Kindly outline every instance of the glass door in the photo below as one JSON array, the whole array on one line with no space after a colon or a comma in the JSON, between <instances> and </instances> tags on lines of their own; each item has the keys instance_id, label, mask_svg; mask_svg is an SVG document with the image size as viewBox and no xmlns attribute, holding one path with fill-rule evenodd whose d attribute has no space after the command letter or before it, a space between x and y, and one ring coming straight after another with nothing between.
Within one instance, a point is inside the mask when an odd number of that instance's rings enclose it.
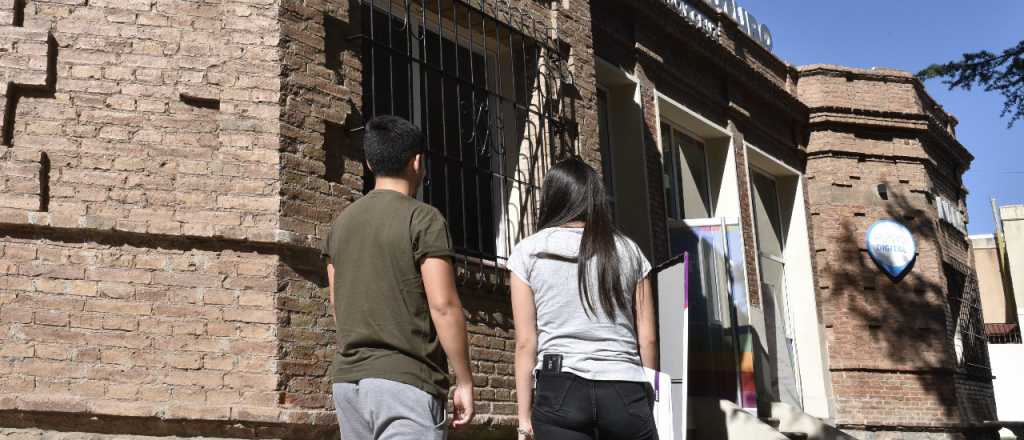
<instances>
[{"instance_id":1,"label":"glass door","mask_svg":"<svg viewBox=\"0 0 1024 440\"><path fill-rule=\"evenodd\" d=\"M706 145L700 138L671 123L663 122L661 126L664 177L670 246L673 256L687 251L690 257L689 274L689 289L690 301L688 327L689 335L689 397L696 398L722 399L734 402L746 408L756 408L757 399L752 337L749 314L744 255L739 218L716 217L715 210L717 189L712 185L712 170L725 167L712 167Z\"/></svg>"},{"instance_id":2,"label":"glass door","mask_svg":"<svg viewBox=\"0 0 1024 440\"><path fill-rule=\"evenodd\" d=\"M686 220L672 229L672 250L676 255L686 251L690 254L689 276L690 282L689 333L689 360L690 396L729 400L748 408L756 408L756 391L753 356L741 231L738 218Z\"/></svg>"}]
</instances>

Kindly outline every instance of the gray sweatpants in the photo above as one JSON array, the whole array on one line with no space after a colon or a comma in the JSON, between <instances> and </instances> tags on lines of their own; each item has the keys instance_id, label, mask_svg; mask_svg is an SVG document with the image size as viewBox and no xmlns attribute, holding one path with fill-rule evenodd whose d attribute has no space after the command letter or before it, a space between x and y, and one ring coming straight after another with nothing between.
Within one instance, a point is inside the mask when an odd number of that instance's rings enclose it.
<instances>
[{"instance_id":1,"label":"gray sweatpants","mask_svg":"<svg viewBox=\"0 0 1024 440\"><path fill-rule=\"evenodd\" d=\"M335 383L332 390L342 440L445 440L447 436L447 419L444 401L410 385L383 379L364 379L356 383Z\"/></svg>"}]
</instances>

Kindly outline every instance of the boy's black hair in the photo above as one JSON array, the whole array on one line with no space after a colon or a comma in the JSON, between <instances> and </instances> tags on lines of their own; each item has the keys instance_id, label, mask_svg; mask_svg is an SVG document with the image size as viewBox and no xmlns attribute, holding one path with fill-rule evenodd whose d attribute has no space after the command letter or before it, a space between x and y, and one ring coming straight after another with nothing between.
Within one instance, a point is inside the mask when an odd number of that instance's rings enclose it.
<instances>
[{"instance_id":1,"label":"boy's black hair","mask_svg":"<svg viewBox=\"0 0 1024 440\"><path fill-rule=\"evenodd\" d=\"M381 176L400 176L415 154L420 153L424 147L424 137L421 130L405 119L395 116L383 115L372 118L366 125L363 144L366 159L375 174Z\"/></svg>"}]
</instances>

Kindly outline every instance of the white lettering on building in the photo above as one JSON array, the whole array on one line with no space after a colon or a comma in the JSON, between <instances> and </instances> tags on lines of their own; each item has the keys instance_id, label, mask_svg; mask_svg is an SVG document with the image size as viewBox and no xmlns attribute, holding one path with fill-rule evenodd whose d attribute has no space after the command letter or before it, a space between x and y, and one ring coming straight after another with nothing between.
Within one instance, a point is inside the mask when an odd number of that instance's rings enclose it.
<instances>
[{"instance_id":1,"label":"white lettering on building","mask_svg":"<svg viewBox=\"0 0 1024 440\"><path fill-rule=\"evenodd\" d=\"M963 212L959 209L958 205L953 203L946 199L940 196L936 196L936 206L940 220L954 227L965 235L967 234L966 221Z\"/></svg>"},{"instance_id":2,"label":"white lettering on building","mask_svg":"<svg viewBox=\"0 0 1024 440\"><path fill-rule=\"evenodd\" d=\"M718 39L720 35L720 28L718 23L695 8L685 0L664 0L666 4L674 9L694 26L714 39Z\"/></svg>"}]
</instances>

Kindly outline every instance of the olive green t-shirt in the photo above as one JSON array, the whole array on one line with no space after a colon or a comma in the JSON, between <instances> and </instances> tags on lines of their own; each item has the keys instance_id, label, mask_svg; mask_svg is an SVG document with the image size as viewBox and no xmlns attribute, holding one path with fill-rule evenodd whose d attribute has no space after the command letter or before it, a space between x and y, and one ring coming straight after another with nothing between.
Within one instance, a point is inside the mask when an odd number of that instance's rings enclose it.
<instances>
[{"instance_id":1,"label":"olive green t-shirt","mask_svg":"<svg viewBox=\"0 0 1024 440\"><path fill-rule=\"evenodd\" d=\"M447 362L430 315L419 267L425 257L450 257L454 255L446 221L437 209L398 192L385 190L374 190L345 209L333 222L322 251L335 268L333 296L337 321L337 348L331 368L333 382L355 382L367 378L387 379L414 386L436 396L446 397L449 386Z\"/></svg>"}]
</instances>

